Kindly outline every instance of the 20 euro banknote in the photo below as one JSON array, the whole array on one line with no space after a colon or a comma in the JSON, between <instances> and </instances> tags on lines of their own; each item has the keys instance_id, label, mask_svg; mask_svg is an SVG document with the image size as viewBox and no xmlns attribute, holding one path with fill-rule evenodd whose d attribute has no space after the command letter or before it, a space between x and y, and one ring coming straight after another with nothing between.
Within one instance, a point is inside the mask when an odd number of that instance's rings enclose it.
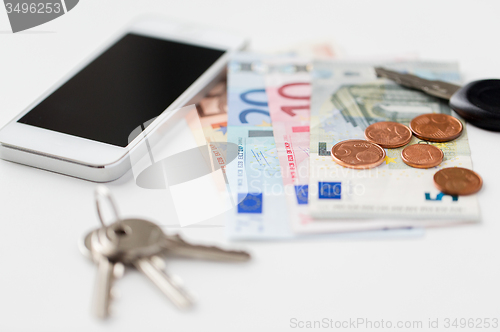
<instances>
[{"instance_id":1,"label":"20 euro banknote","mask_svg":"<svg viewBox=\"0 0 500 332\"><path fill-rule=\"evenodd\" d=\"M266 68L262 57L254 54L240 54L230 61L228 72L228 141L238 146L236 161L227 165L228 187L232 198L238 205L229 216L227 228L229 238L247 239L289 238L293 236L288 221L285 198L283 194L283 185L271 123L265 86L264 75Z\"/></svg>"}]
</instances>

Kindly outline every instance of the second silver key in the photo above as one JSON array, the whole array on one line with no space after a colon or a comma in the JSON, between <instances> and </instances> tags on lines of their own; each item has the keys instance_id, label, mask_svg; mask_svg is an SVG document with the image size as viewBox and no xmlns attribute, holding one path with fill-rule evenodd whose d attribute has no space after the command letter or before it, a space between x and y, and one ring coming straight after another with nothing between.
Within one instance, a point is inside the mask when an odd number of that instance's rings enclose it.
<instances>
[{"instance_id":1,"label":"second silver key","mask_svg":"<svg viewBox=\"0 0 500 332\"><path fill-rule=\"evenodd\" d=\"M80 245L80 251L97 265L98 269L94 288L93 301L92 300L93 311L98 318L103 319L110 315L111 293L115 278L123 274L124 267L122 263L109 260L107 257L98 254L92 251L92 237L96 236L97 230L95 230L87 234Z\"/></svg>"},{"instance_id":2,"label":"second silver key","mask_svg":"<svg viewBox=\"0 0 500 332\"><path fill-rule=\"evenodd\" d=\"M227 250L217 246L210 246L206 245L192 244L186 241L178 234L172 235L165 235L162 244L165 249L165 254L175 254L191 258L203 259L230 262L247 261L252 257L247 251L232 250Z\"/></svg>"}]
</instances>

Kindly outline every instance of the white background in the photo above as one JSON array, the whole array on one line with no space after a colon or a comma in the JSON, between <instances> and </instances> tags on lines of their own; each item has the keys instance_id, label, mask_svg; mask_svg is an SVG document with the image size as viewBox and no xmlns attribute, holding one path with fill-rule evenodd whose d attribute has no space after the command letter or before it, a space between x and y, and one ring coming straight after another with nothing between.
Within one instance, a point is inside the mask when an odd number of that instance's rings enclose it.
<instances>
[{"instance_id":1,"label":"white background","mask_svg":"<svg viewBox=\"0 0 500 332\"><path fill-rule=\"evenodd\" d=\"M474 168L484 178L484 187L479 196L483 223L477 225L428 230L424 237L368 240L326 240L279 243L235 243L252 251L254 259L246 264L228 264L179 260L167 261L168 270L183 277L188 288L197 294L199 302L193 312L179 312L140 274L132 271L116 283L118 298L114 303L114 317L106 322L97 321L91 314L89 305L96 270L78 251L77 240L88 230L98 225L92 195L95 184L0 160L0 331L291 331L290 318L303 320L366 318L373 320L422 320L426 327L429 318L438 319L442 331L445 318L500 318L500 221L498 217L500 178L498 170L500 134L468 127ZM495 1L381 1L283 0L222 1L82 0L68 15L22 33L12 35L5 10L0 7L0 126L5 124L122 26L139 15L153 13L181 20L239 31L251 37L253 50L268 51L306 41L332 41L347 56L418 53L420 57L433 60L459 60L465 80L500 77L500 45L498 41L500 3ZM131 174L109 185L115 193L123 215L142 215L169 225L169 211L162 193L136 188ZM182 229L188 239L209 242L225 242L224 226ZM220 217L211 225L223 225Z\"/></svg>"}]
</instances>

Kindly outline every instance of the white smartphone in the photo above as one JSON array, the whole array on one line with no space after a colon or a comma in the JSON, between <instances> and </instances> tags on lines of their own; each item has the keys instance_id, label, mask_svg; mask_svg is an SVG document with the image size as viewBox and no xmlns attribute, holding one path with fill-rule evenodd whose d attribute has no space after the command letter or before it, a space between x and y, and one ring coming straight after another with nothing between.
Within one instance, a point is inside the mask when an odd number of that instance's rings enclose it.
<instances>
[{"instance_id":1,"label":"white smartphone","mask_svg":"<svg viewBox=\"0 0 500 332\"><path fill-rule=\"evenodd\" d=\"M0 130L0 157L7 160L97 182L105 182L120 178L130 167L128 151L145 143L145 138L158 124L175 118L174 110L198 101L224 73L230 55L246 46L246 39L233 33L157 19L144 19L133 24L119 33L108 43L71 72L57 84L36 100L24 111ZM128 137L136 127L157 117L143 132L130 142Z\"/></svg>"}]
</instances>

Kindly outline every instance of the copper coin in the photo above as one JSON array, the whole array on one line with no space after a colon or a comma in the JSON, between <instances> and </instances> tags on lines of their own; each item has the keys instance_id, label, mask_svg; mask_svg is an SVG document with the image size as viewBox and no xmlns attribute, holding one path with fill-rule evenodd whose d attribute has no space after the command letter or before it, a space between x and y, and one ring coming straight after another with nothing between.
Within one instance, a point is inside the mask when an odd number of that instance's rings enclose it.
<instances>
[{"instance_id":1,"label":"copper coin","mask_svg":"<svg viewBox=\"0 0 500 332\"><path fill-rule=\"evenodd\" d=\"M445 168L435 173L434 178L434 182L436 187L445 194L454 195L468 195L476 193L481 189L483 182L481 177L473 171L465 168L452 167L450 168Z\"/></svg>"},{"instance_id":2,"label":"copper coin","mask_svg":"<svg viewBox=\"0 0 500 332\"><path fill-rule=\"evenodd\" d=\"M331 154L334 161L340 165L345 167L357 169L364 169L376 167L384 161L386 154L384 149L378 145L364 140L346 140L338 143L332 147Z\"/></svg>"},{"instance_id":3,"label":"copper coin","mask_svg":"<svg viewBox=\"0 0 500 332\"><path fill-rule=\"evenodd\" d=\"M372 124L365 129L365 136L368 141L379 145L384 148L397 148L405 145L409 143L412 137L412 133L410 129L406 126L402 124L395 122L384 121Z\"/></svg>"},{"instance_id":4,"label":"copper coin","mask_svg":"<svg viewBox=\"0 0 500 332\"><path fill-rule=\"evenodd\" d=\"M444 155L441 149L429 144L415 144L404 148L401 154L402 160L408 165L412 167L419 168L429 168L437 166L442 162Z\"/></svg>"},{"instance_id":5,"label":"copper coin","mask_svg":"<svg viewBox=\"0 0 500 332\"><path fill-rule=\"evenodd\" d=\"M445 142L453 140L461 135L463 128L462 124L458 119L446 114L432 113L430 114L425 114L415 117L410 123L410 128L415 136L421 139L434 142Z\"/></svg>"}]
</instances>

